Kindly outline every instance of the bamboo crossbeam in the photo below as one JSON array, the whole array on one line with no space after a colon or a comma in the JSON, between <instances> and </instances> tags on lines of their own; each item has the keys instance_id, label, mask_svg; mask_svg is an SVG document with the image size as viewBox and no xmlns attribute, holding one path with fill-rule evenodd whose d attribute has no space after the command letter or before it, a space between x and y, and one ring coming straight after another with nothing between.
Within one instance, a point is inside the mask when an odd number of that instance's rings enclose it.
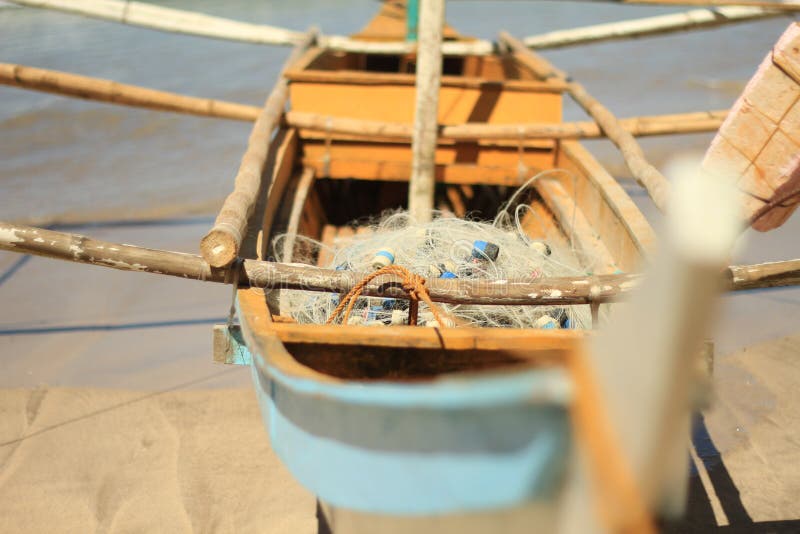
<instances>
[{"instance_id":1,"label":"bamboo crossbeam","mask_svg":"<svg viewBox=\"0 0 800 534\"><path fill-rule=\"evenodd\" d=\"M195 97L102 79L59 71L14 64L0 63L0 84L66 96L133 107L244 121L255 121L263 108L221 100ZM567 123L540 123L497 125L481 123L439 126L439 137L454 140L498 139L508 140L531 139L582 139L605 137L600 128L592 121ZM304 112L288 111L283 120L288 126L330 133L403 140L411 140L413 127L408 124L325 116ZM716 131L727 115L726 109L713 111L633 117L619 120L623 127L635 136L665 135Z\"/></svg>"},{"instance_id":2,"label":"bamboo crossbeam","mask_svg":"<svg viewBox=\"0 0 800 534\"><path fill-rule=\"evenodd\" d=\"M252 215L260 188L265 165L269 155L270 136L278 124L285 110L288 94L288 82L284 74L314 42L317 30L310 30L302 41L296 45L283 67L276 83L269 95L263 109L253 127L246 150L235 179L233 192L226 198L212 228L203 238L200 245L201 254L212 267L223 267L229 265L237 256L247 229L248 219Z\"/></svg>"},{"instance_id":3,"label":"bamboo crossbeam","mask_svg":"<svg viewBox=\"0 0 800 534\"><path fill-rule=\"evenodd\" d=\"M13 3L29 7L50 9L78 15L163 31L252 43L290 46L304 39L304 33L267 25L247 23L185 10L164 7L144 2L121 0L11 0Z\"/></svg>"},{"instance_id":4,"label":"bamboo crossbeam","mask_svg":"<svg viewBox=\"0 0 800 534\"><path fill-rule=\"evenodd\" d=\"M159 6L144 2L117 0L10 0L14 3L28 7L48 9L162 31L256 44L291 46L302 40L302 32L266 25L248 23L191 11ZM318 37L319 46L335 50L359 53L388 54L406 54L416 52L416 44L403 41L369 41L353 39L345 36L333 35ZM442 50L445 55L485 55L494 52L494 44L486 40L456 41L444 43Z\"/></svg>"},{"instance_id":5,"label":"bamboo crossbeam","mask_svg":"<svg viewBox=\"0 0 800 534\"><path fill-rule=\"evenodd\" d=\"M469 123L458 125L440 125L438 137L451 140L480 140L559 139L585 139L606 137L600 127L593 121L582 122L499 124ZM304 112L290 111L285 114L285 123L293 127L315 131L372 138L394 139L408 141L412 135L411 124L334 117ZM620 119L620 123L632 136L649 136L709 132L717 131L728 114L726 109L713 111L645 116Z\"/></svg>"},{"instance_id":6,"label":"bamboo crossbeam","mask_svg":"<svg viewBox=\"0 0 800 534\"><path fill-rule=\"evenodd\" d=\"M224 118L245 121L255 121L260 111L259 107L211 99L188 96L131 85L123 84L109 80L79 75L53 70L41 69L15 64L0 63L0 84L91 100L156 110L178 112L201 116Z\"/></svg>"},{"instance_id":7,"label":"bamboo crossbeam","mask_svg":"<svg viewBox=\"0 0 800 534\"><path fill-rule=\"evenodd\" d=\"M414 54L417 50L418 42L400 41L370 41L354 39L344 36L332 35L320 36L320 46L327 49L345 52L392 55ZM446 41L441 44L442 55L449 56L485 55L492 54L495 50L495 45L489 40L471 40L469 41Z\"/></svg>"},{"instance_id":8,"label":"bamboo crossbeam","mask_svg":"<svg viewBox=\"0 0 800 534\"><path fill-rule=\"evenodd\" d=\"M92 239L81 235L38 228L0 221L0 249L127 271L150 273L211 282L231 284L235 278L231 268L214 269L199 255L153 249ZM523 280L492 281L480 280L429 280L426 284L433 301L458 304L509 305L568 305L606 302L622 298L639 286L642 276L637 273L581 277L550 278L535 281ZM346 293L367 274L245 259L239 266L239 284L241 288L286 289ZM737 265L728 267L725 273L726 289L733 291L761 288L800 285L800 259L751 265ZM364 295L402 298L404 294L398 279L387 277L367 285Z\"/></svg>"},{"instance_id":9,"label":"bamboo crossbeam","mask_svg":"<svg viewBox=\"0 0 800 534\"><path fill-rule=\"evenodd\" d=\"M10 0L17 4L29 7L48 9L162 31L257 44L291 46L302 38L302 32L266 25L248 23L190 11L164 7L141 2L117 0ZM573 45L581 43L643 36L676 31L704 28L776 15L800 10L800 3L788 4L744 0L736 1L606 0L624 3L718 6L717 10L695 10L683 13L560 31L526 38L525 44L538 49ZM344 52L399 55L417 52L417 43L402 41L366 41L339 35L319 36L318 43L321 47ZM448 56L485 55L493 53L497 47L489 40L445 41L442 46L442 53Z\"/></svg>"},{"instance_id":10,"label":"bamboo crossbeam","mask_svg":"<svg viewBox=\"0 0 800 534\"><path fill-rule=\"evenodd\" d=\"M419 7L418 51L415 84L415 110L412 140L412 170L409 182L408 204L409 214L419 222L425 222L431 219L434 203L435 179L435 156L437 144L437 118L442 66L442 54L441 47L443 38L445 7L444 0L425 0Z\"/></svg>"},{"instance_id":11,"label":"bamboo crossbeam","mask_svg":"<svg viewBox=\"0 0 800 534\"><path fill-rule=\"evenodd\" d=\"M743 0L598 0L601 1L624 4L645 5L678 6L702 6L706 7L711 6L717 7L730 6L753 7L777 10L785 12L793 12L800 11L800 2L784 1Z\"/></svg>"},{"instance_id":12,"label":"bamboo crossbeam","mask_svg":"<svg viewBox=\"0 0 800 534\"><path fill-rule=\"evenodd\" d=\"M523 42L527 47L535 49L545 49L558 48L583 44L643 37L690 30L705 29L731 24L779 16L785 14L779 11L757 7L728 6L714 9L695 9L680 13L676 13L588 26L564 30L554 31L524 38Z\"/></svg>"},{"instance_id":13,"label":"bamboo crossbeam","mask_svg":"<svg viewBox=\"0 0 800 534\"><path fill-rule=\"evenodd\" d=\"M668 180L654 167L647 160L643 151L635 139L612 113L589 94L582 85L569 80L568 76L539 55L527 48L523 43L506 32L501 32L500 37L501 41L517 54L518 59L524 63L542 80L555 79L568 83L567 92L597 123L611 141L617 146L636 181L645 188L656 206L663 212L666 208L670 188Z\"/></svg>"}]
</instances>

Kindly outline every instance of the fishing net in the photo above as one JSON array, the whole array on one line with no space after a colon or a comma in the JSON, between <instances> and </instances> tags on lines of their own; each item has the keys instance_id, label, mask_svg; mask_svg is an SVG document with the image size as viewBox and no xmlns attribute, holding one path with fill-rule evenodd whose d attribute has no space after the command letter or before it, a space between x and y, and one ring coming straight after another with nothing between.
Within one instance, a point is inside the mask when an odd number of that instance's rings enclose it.
<instances>
[{"instance_id":1,"label":"fishing net","mask_svg":"<svg viewBox=\"0 0 800 534\"><path fill-rule=\"evenodd\" d=\"M284 246L286 234L278 235L273 241L276 260L315 264L319 253L323 251L332 259L321 267L367 273L391 264L403 266L411 272L429 278L484 280L512 279L532 281L542 278L583 275L587 273L571 245L531 239L523 229L521 220L529 206L515 203L519 196L539 175L537 175L516 192L492 221L460 219L435 211L430 222L418 223L405 211L393 211L359 225L353 236L340 243L334 242L332 247L303 236L297 236L291 257L285 257ZM592 324L588 306L458 305L439 303L440 307L456 322L448 326L527 328L587 328ZM324 324L340 301L341 295L297 290L282 290L280 296L281 314L290 316L299 323ZM360 296L348 321L352 324L378 325L407 324L408 300ZM425 304L420 303L419 325L440 326Z\"/></svg>"}]
</instances>

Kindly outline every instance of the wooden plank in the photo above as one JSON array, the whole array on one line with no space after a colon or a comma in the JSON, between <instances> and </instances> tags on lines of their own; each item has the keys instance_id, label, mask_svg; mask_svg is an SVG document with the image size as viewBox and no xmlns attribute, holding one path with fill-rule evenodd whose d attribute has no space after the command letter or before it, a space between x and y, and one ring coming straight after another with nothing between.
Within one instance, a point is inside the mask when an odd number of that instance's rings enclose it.
<instances>
[{"instance_id":1,"label":"wooden plank","mask_svg":"<svg viewBox=\"0 0 800 534\"><path fill-rule=\"evenodd\" d=\"M600 237L586 218L582 210L576 203L574 197L566 192L559 181L552 178L545 177L534 182L534 186L549 207L554 213L568 240L578 249L580 263L590 272L597 274L609 274L617 271L617 265Z\"/></svg>"},{"instance_id":2,"label":"wooden plank","mask_svg":"<svg viewBox=\"0 0 800 534\"><path fill-rule=\"evenodd\" d=\"M367 180L407 181L411 169L410 152L405 144L337 142L328 148L322 142L304 142L302 159L303 165L314 167L320 174L327 163L329 178L355 178ZM450 183L519 185L521 176L519 169L520 158L518 147L493 145L473 147L469 152L459 145L439 146L436 153L435 180ZM522 156L522 162L530 173L555 167L554 150L526 147Z\"/></svg>"},{"instance_id":3,"label":"wooden plank","mask_svg":"<svg viewBox=\"0 0 800 534\"><path fill-rule=\"evenodd\" d=\"M655 232L630 197L619 184L597 160L579 143L572 141L562 141L558 153L557 166L571 170L576 173L579 179L587 182L592 189L591 194L576 196L589 221L598 231L621 269L627 272L636 270L644 258L655 252L657 242ZM610 222L602 226L600 214L604 211L610 211L609 215L601 219L617 221L622 227ZM561 183L569 192L572 187L572 180L565 177ZM585 207L588 202L597 207L599 211L593 213Z\"/></svg>"},{"instance_id":4,"label":"wooden plank","mask_svg":"<svg viewBox=\"0 0 800 534\"><path fill-rule=\"evenodd\" d=\"M461 196L460 190L457 186L448 185L445 189L448 200L453 208L453 212L457 217L462 218L466 215L467 210L464 202Z\"/></svg>"},{"instance_id":5,"label":"wooden plank","mask_svg":"<svg viewBox=\"0 0 800 534\"><path fill-rule=\"evenodd\" d=\"M586 335L585 331L573 330L512 329L458 328L439 329L399 325L385 328L349 325L305 325L285 323L275 323L269 326L270 331L275 333L283 343L309 343L329 345L355 345L375 347L392 347L463 350L507 350L522 349L529 352L533 346L537 351L568 350L574 348Z\"/></svg>"},{"instance_id":6,"label":"wooden plank","mask_svg":"<svg viewBox=\"0 0 800 534\"><path fill-rule=\"evenodd\" d=\"M270 136L279 123L288 97L288 83L282 73L295 63L316 38L316 30L307 33L302 41L295 47L284 65L281 73L253 127L247 147L235 179L234 190L225 200L213 227L201 240L200 249L203 256L209 264L215 267L223 267L229 265L237 257L248 226L248 221L254 210L257 200L257 194L261 188L265 164L269 156Z\"/></svg>"},{"instance_id":7,"label":"wooden plank","mask_svg":"<svg viewBox=\"0 0 800 534\"><path fill-rule=\"evenodd\" d=\"M325 246L320 249L320 251L317 262L318 266L323 267L329 265L333 259L333 255L332 251L335 247L334 238L337 232L337 227L327 223L323 228L320 241Z\"/></svg>"},{"instance_id":8,"label":"wooden plank","mask_svg":"<svg viewBox=\"0 0 800 534\"><path fill-rule=\"evenodd\" d=\"M291 210L283 248L283 261L291 264L295 244L302 215L305 209L308 193L314 182L314 170L310 168L304 168L293 197Z\"/></svg>"},{"instance_id":9,"label":"wooden plank","mask_svg":"<svg viewBox=\"0 0 800 534\"><path fill-rule=\"evenodd\" d=\"M284 194L295 166L295 160L298 144L297 130L292 129L285 132L284 136L276 151L275 158L276 163L273 171L267 196L261 229L263 237L259 258L263 259L267 257L267 249L272 237L272 230L276 217L284 199ZM303 172L302 168L299 172Z\"/></svg>"},{"instance_id":10,"label":"wooden plank","mask_svg":"<svg viewBox=\"0 0 800 534\"><path fill-rule=\"evenodd\" d=\"M313 113L321 115L356 119L389 121L409 124L413 122L415 95L413 84L399 85L394 83L366 86L343 83L318 83L292 82L290 86L292 110ZM461 124L467 122L487 122L495 124L515 124L523 122L540 123L561 123L561 93L534 91L509 91L496 84L480 88L441 86L439 96L438 123L443 124ZM390 107L385 102L393 102Z\"/></svg>"},{"instance_id":11,"label":"wooden plank","mask_svg":"<svg viewBox=\"0 0 800 534\"><path fill-rule=\"evenodd\" d=\"M545 240L550 244L562 248L568 248L569 244L566 237L558 225L552 213L544 204L543 200L536 198L528 204L529 209L526 209L521 220L521 226L527 236L532 239L537 240Z\"/></svg>"},{"instance_id":12,"label":"wooden plank","mask_svg":"<svg viewBox=\"0 0 800 534\"><path fill-rule=\"evenodd\" d=\"M435 177L437 183L479 185L494 185L519 186L524 182L520 178L517 166L495 167L469 164L443 164L436 166ZM355 161L344 158L330 160L328 179L352 179L382 181L407 182L411 171L411 165L407 162L383 162L371 160L361 161ZM324 168L324 164L321 160L308 157L302 157L302 165L314 168L317 173L321 173ZM527 166L533 173L545 168L544 166Z\"/></svg>"}]
</instances>

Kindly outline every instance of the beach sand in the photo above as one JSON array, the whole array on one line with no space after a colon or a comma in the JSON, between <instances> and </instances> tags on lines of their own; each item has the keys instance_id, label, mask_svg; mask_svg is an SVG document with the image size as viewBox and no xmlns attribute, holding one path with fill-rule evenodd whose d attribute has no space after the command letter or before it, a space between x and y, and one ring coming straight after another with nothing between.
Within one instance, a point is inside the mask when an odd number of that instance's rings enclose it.
<instances>
[{"instance_id":1,"label":"beach sand","mask_svg":"<svg viewBox=\"0 0 800 534\"><path fill-rule=\"evenodd\" d=\"M250 382L249 368L214 364L211 360L211 324L224 321L232 295L229 287L148 275L136 274L0 253L0 455L0 532L256 532L293 533L316 532L315 498L296 483L271 450ZM204 217L169 221L111 222L72 230L112 240L191 251L209 220Z\"/></svg>"},{"instance_id":2,"label":"beach sand","mask_svg":"<svg viewBox=\"0 0 800 534\"><path fill-rule=\"evenodd\" d=\"M114 390L58 388L0 390L0 527L0 532L247 532L294 533L316 532L315 498L296 483L271 450L258 411L254 394L251 390L177 391L146 393Z\"/></svg>"}]
</instances>

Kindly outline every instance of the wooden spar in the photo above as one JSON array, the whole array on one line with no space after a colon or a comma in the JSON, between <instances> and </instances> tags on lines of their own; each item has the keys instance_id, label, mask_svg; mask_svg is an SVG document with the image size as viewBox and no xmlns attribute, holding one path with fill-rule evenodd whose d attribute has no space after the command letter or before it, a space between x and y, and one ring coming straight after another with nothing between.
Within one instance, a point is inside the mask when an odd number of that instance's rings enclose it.
<instances>
[{"instance_id":1,"label":"wooden spar","mask_svg":"<svg viewBox=\"0 0 800 534\"><path fill-rule=\"evenodd\" d=\"M730 290L742 290L773 287L782 287L792 285L800 285L800 259L749 265L733 265L728 267L728 275L727 285Z\"/></svg>"},{"instance_id":2,"label":"wooden spar","mask_svg":"<svg viewBox=\"0 0 800 534\"><path fill-rule=\"evenodd\" d=\"M606 135L594 121L566 123L491 124L473 123L439 126L439 138L454 140L500 140L539 139L577 139L600 138ZM414 129L408 124L336 117L296 111L287 111L284 121L288 126L321 132L387 139L410 140ZM712 110L712 111L646 116L627 118L619 121L623 128L633 136L649 136L709 132L716 131L727 116L728 110Z\"/></svg>"},{"instance_id":3,"label":"wooden spar","mask_svg":"<svg viewBox=\"0 0 800 534\"><path fill-rule=\"evenodd\" d=\"M89 237L0 221L0 249L25 254L30 254L128 271L150 273L218 283L233 284L232 268L214 269L199 255L153 249L98 240ZM563 305L605 302L622 297L639 286L642 276L638 274L618 274L583 277L552 278L532 282L528 280L508 280L504 283L482 280L427 280L426 285L433 301L459 304L512 305ZM239 285L244 288L249 287L268 289L298 289L312 291L346 293L367 274L245 259L239 267ZM731 291L800 285L800 259L761 264L729 266L725 272L726 288ZM398 279L387 277L367 285L364 296L404 297Z\"/></svg>"},{"instance_id":4,"label":"wooden spar","mask_svg":"<svg viewBox=\"0 0 800 534\"><path fill-rule=\"evenodd\" d=\"M189 11L157 6L142 2L115 0L11 0L17 4L29 7L49 9L163 31L257 44L291 46L302 37L302 33L269 25L253 24ZM630 0L626 3L663 3L671 5L714 5L722 7L715 10L695 10L684 13L561 31L525 38L526 45L539 49L566 46L582 43L642 36L691 29L701 28L777 15L781 12L799 11L800 5L739 1L716 2L712 0L698 1L667 1ZM384 54L407 54L416 52L416 43L401 41L366 41L338 35L319 36L319 45L325 48L346 52ZM492 54L496 47L489 40L445 41L442 46L442 53L449 56L482 55Z\"/></svg>"},{"instance_id":5,"label":"wooden spar","mask_svg":"<svg viewBox=\"0 0 800 534\"><path fill-rule=\"evenodd\" d=\"M16 87L120 105L210 117L247 121L256 121L261 111L260 107L212 99L195 97L64 72L14 64L0 63L0 84ZM576 138L575 139L600 137L604 135L595 122L558 123L495 125L479 123L439 127L439 137L450 139L508 139L519 140L520 136L530 139ZM331 133L395 139L411 140L413 130L411 124L393 123L325 116L308 113L290 111L285 114L284 121L287 125L316 131L327 131ZM716 131L728 114L724 109L715 111L635 117L620 120L624 127L635 136L662 135Z\"/></svg>"},{"instance_id":6,"label":"wooden spar","mask_svg":"<svg viewBox=\"0 0 800 534\"><path fill-rule=\"evenodd\" d=\"M602 0L607 2L627 4L675 6L731 6L754 7L776 10L786 12L793 12L800 11L800 2L784 1L740 0Z\"/></svg>"},{"instance_id":7,"label":"wooden spar","mask_svg":"<svg viewBox=\"0 0 800 534\"><path fill-rule=\"evenodd\" d=\"M568 93L597 123L611 141L617 146L636 181L645 188L656 206L664 213L668 200L670 186L668 180L654 167L647 160L643 151L632 135L621 125L619 120L606 108L590 95L582 85L568 81L568 75L556 68L545 59L529 49L521 42L506 32L501 32L500 39L513 51L517 53L517 58L543 80L552 79L568 82Z\"/></svg>"},{"instance_id":8,"label":"wooden spar","mask_svg":"<svg viewBox=\"0 0 800 534\"><path fill-rule=\"evenodd\" d=\"M309 192L313 185L314 181L314 169L310 168L305 168L297 184L283 245L283 260L289 263L293 261L293 255L302 216Z\"/></svg>"},{"instance_id":9,"label":"wooden spar","mask_svg":"<svg viewBox=\"0 0 800 534\"><path fill-rule=\"evenodd\" d=\"M11 0L15 3L29 7L50 9L157 30L252 43L290 46L303 40L303 33L267 25L252 24L194 12L159 6L144 2L115 0Z\"/></svg>"},{"instance_id":10,"label":"wooden spar","mask_svg":"<svg viewBox=\"0 0 800 534\"><path fill-rule=\"evenodd\" d=\"M235 179L234 190L225 200L213 227L203 238L200 245L201 254L212 267L223 267L229 265L237 256L247 228L248 220L253 211L267 160L271 135L283 115L288 97L288 82L284 74L302 55L313 44L317 31L313 29L306 33L305 38L293 50L282 69L279 78L268 97L262 111L254 125L249 140L247 149L243 157Z\"/></svg>"},{"instance_id":11,"label":"wooden spar","mask_svg":"<svg viewBox=\"0 0 800 534\"><path fill-rule=\"evenodd\" d=\"M0 63L0 84L122 105L158 110L179 112L202 116L248 121L255 121L260 111L259 107L205 98L200 98L124 84L108 80L72 74L53 70L41 69L14 64Z\"/></svg>"},{"instance_id":12,"label":"wooden spar","mask_svg":"<svg viewBox=\"0 0 800 534\"><path fill-rule=\"evenodd\" d=\"M588 26L571 29L554 31L524 38L523 42L527 47L535 49L549 49L576 45L657 35L681 31L710 28L729 24L780 16L782 12L771 9L756 7L729 6L713 9L696 9L683 12Z\"/></svg>"},{"instance_id":13,"label":"wooden spar","mask_svg":"<svg viewBox=\"0 0 800 534\"><path fill-rule=\"evenodd\" d=\"M420 222L425 222L431 219L434 202L435 182L435 157L437 142L438 105L442 63L442 54L441 47L443 35L445 7L444 0L422 0L419 9L419 36L415 83L416 91L416 100L412 144L412 170L409 182L409 199L408 204L410 216Z\"/></svg>"},{"instance_id":14,"label":"wooden spar","mask_svg":"<svg viewBox=\"0 0 800 534\"><path fill-rule=\"evenodd\" d=\"M358 53L396 55L414 54L417 50L417 43L405 41L371 41L356 39L344 36L329 35L320 37L319 45L324 48L337 51ZM468 41L447 41L442 43L442 54L448 56L487 55L494 53L495 47L491 41L485 40L472 40Z\"/></svg>"},{"instance_id":15,"label":"wooden spar","mask_svg":"<svg viewBox=\"0 0 800 534\"><path fill-rule=\"evenodd\" d=\"M253 24L204 14L196 12L158 6L142 2L118 0L11 0L17 4L29 7L48 9L162 31L256 44L291 46L302 40L303 33L262 24ZM319 36L319 45L325 48L349 52L383 54L401 54L414 53L417 44L403 41L370 41L353 39L345 36ZM486 40L456 41L444 43L442 52L448 55L487 55L494 51L494 44Z\"/></svg>"}]
</instances>

